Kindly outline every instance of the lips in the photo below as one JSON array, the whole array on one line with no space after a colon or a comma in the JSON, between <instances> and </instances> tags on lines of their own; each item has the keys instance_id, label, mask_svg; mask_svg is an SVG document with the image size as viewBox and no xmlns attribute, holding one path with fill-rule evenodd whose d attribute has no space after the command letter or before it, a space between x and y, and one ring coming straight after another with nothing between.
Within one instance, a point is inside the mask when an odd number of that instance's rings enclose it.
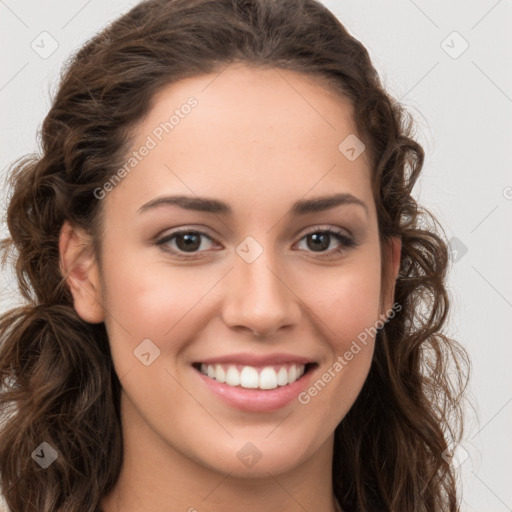
<instances>
[{"instance_id":1,"label":"lips","mask_svg":"<svg viewBox=\"0 0 512 512\"><path fill-rule=\"evenodd\" d=\"M200 360L195 362L194 364L228 364L228 363L240 365L257 367L260 366L267 366L285 364L298 364L305 365L309 363L315 363L314 359L298 355L283 353L279 353L263 355L244 353L238 353L236 354L232 354Z\"/></svg>"},{"instance_id":2,"label":"lips","mask_svg":"<svg viewBox=\"0 0 512 512\"><path fill-rule=\"evenodd\" d=\"M245 365L222 364L208 365L202 363L199 368L201 373L219 382L224 383L230 386L240 386L247 389L255 388L262 389L273 389L279 386L289 385L299 379L305 372L308 365L280 365L256 367Z\"/></svg>"},{"instance_id":3,"label":"lips","mask_svg":"<svg viewBox=\"0 0 512 512\"><path fill-rule=\"evenodd\" d=\"M280 353L268 355L234 354L213 358L205 359L200 362L193 363L193 367L209 378L228 386L249 389L270 390L280 387L290 385L299 379L316 364L312 359L301 356Z\"/></svg>"},{"instance_id":4,"label":"lips","mask_svg":"<svg viewBox=\"0 0 512 512\"><path fill-rule=\"evenodd\" d=\"M259 355L244 353L239 353L205 359L200 362L195 362L192 366L210 378L233 387L237 386L248 389L271 389L291 384L301 377L314 363L311 359L301 356L283 353Z\"/></svg>"},{"instance_id":5,"label":"lips","mask_svg":"<svg viewBox=\"0 0 512 512\"><path fill-rule=\"evenodd\" d=\"M304 374L296 376L293 382L275 387L265 389L261 387L262 381L258 380L258 388L246 388L240 385L235 386L216 380L215 376L211 377L201 372L201 363L192 364L194 372L212 396L228 405L242 411L253 413L271 413L289 405L298 399L297 398L310 384L315 377L319 368L318 363L309 363L304 366ZM248 377L249 381L255 378L256 368L245 365L241 368L254 374ZM203 370L212 366L203 364ZM266 366L259 375L264 374ZM273 379L268 376L263 379ZM270 385L274 385L273 380Z\"/></svg>"}]
</instances>

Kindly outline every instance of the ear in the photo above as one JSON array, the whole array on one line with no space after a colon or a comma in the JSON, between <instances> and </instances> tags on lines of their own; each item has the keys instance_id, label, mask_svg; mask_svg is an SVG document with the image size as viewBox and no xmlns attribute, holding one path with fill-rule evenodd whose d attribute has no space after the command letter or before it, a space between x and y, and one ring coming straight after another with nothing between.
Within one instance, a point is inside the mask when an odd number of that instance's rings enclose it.
<instances>
[{"instance_id":1,"label":"ear","mask_svg":"<svg viewBox=\"0 0 512 512\"><path fill-rule=\"evenodd\" d=\"M394 297L396 281L399 272L400 266L402 242L400 238L396 237L391 237L384 247L384 251L386 251L386 267L383 276L386 280L382 283L383 287L382 308L383 309L382 313L384 314L391 309L394 303Z\"/></svg>"},{"instance_id":2,"label":"ear","mask_svg":"<svg viewBox=\"0 0 512 512\"><path fill-rule=\"evenodd\" d=\"M59 240L60 270L69 287L73 297L75 310L84 321L91 323L101 323L105 318L100 285L99 273L91 239L83 230L72 226L69 222L65 221L61 229Z\"/></svg>"}]
</instances>

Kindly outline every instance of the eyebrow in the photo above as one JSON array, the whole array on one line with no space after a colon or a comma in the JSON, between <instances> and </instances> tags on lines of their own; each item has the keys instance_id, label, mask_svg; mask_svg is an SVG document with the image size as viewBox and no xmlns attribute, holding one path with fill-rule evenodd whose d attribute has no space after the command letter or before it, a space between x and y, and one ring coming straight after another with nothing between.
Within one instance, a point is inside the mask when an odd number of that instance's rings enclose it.
<instances>
[{"instance_id":1,"label":"eyebrow","mask_svg":"<svg viewBox=\"0 0 512 512\"><path fill-rule=\"evenodd\" d=\"M152 209L167 205L174 205L184 209L226 215L232 215L233 211L230 205L224 202L212 198L196 197L180 195L174 196L166 196L158 197L146 203L139 208L139 214ZM311 213L321 212L342 205L358 205L362 207L368 216L368 207L362 200L348 193L340 193L334 195L317 197L312 199L301 199L293 204L290 211L293 215L303 215Z\"/></svg>"}]
</instances>

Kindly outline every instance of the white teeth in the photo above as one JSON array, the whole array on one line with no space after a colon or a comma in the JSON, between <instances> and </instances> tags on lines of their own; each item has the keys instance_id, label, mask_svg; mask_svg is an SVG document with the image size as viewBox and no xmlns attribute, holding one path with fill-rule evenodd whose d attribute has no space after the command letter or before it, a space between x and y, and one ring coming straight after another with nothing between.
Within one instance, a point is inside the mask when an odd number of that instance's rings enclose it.
<instances>
[{"instance_id":1,"label":"white teeth","mask_svg":"<svg viewBox=\"0 0 512 512\"><path fill-rule=\"evenodd\" d=\"M265 367L261 372L259 376L259 387L263 389L273 389L277 387L277 376L275 370L271 367Z\"/></svg>"},{"instance_id":2,"label":"white teeth","mask_svg":"<svg viewBox=\"0 0 512 512\"><path fill-rule=\"evenodd\" d=\"M240 377L240 385L245 388L258 388L259 384L258 371L254 368L249 366L245 366L242 370Z\"/></svg>"},{"instance_id":3,"label":"white teeth","mask_svg":"<svg viewBox=\"0 0 512 512\"><path fill-rule=\"evenodd\" d=\"M249 389L274 389L279 386L284 386L293 383L303 375L305 371L305 365L300 365L266 366L259 371L257 368L250 366L243 366L240 371L239 366L230 364L226 365L217 364L212 365L200 364L201 373L220 382L234 387L239 386Z\"/></svg>"},{"instance_id":4,"label":"white teeth","mask_svg":"<svg viewBox=\"0 0 512 512\"><path fill-rule=\"evenodd\" d=\"M216 364L218 365L215 365L215 373L214 378L218 381L224 383L226 380L226 374L224 370L220 364Z\"/></svg>"},{"instance_id":5,"label":"white teeth","mask_svg":"<svg viewBox=\"0 0 512 512\"><path fill-rule=\"evenodd\" d=\"M240 385L240 373L237 369L237 368L233 366L229 366L226 375L226 379L225 383L231 386L236 386Z\"/></svg>"},{"instance_id":6,"label":"white teeth","mask_svg":"<svg viewBox=\"0 0 512 512\"><path fill-rule=\"evenodd\" d=\"M287 367L281 367L277 374L277 385L282 386L288 384L288 372L286 368Z\"/></svg>"}]
</instances>

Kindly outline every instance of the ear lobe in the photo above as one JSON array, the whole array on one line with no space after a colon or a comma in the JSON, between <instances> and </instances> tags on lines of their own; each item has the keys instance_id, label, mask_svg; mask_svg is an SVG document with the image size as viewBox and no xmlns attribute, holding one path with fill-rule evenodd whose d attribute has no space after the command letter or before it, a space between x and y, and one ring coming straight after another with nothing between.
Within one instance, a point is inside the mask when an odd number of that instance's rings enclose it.
<instances>
[{"instance_id":1,"label":"ear lobe","mask_svg":"<svg viewBox=\"0 0 512 512\"><path fill-rule=\"evenodd\" d=\"M61 229L59 240L60 270L72 293L74 302L74 307L80 317L88 323L100 323L104 321L105 317L101 294L98 268L91 239L84 231L71 225L69 221L65 221Z\"/></svg>"}]
</instances>

